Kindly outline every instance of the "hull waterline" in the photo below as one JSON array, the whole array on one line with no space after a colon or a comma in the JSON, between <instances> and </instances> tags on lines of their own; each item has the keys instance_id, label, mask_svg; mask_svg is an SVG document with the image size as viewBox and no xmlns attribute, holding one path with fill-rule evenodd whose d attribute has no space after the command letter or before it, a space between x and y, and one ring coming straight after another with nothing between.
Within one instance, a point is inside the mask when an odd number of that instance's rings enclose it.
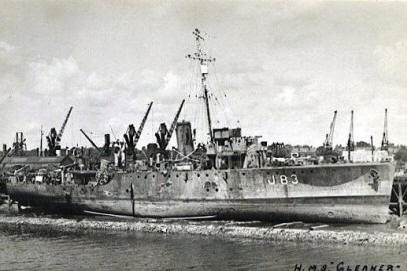
<instances>
[{"instance_id":1,"label":"hull waterline","mask_svg":"<svg viewBox=\"0 0 407 271\"><path fill-rule=\"evenodd\" d=\"M91 211L123 215L146 217L176 217L215 216L219 218L243 219L278 220L288 221L292 220L338 222L384 223L389 220L389 204L394 172L394 167L390 163L357 164L270 168L261 169L217 170L177 172L146 172L118 173L110 183L102 186L77 185L73 184L56 185L17 183L8 182L8 191L12 199L23 205L37 206L49 209L77 211Z\"/></svg>"}]
</instances>

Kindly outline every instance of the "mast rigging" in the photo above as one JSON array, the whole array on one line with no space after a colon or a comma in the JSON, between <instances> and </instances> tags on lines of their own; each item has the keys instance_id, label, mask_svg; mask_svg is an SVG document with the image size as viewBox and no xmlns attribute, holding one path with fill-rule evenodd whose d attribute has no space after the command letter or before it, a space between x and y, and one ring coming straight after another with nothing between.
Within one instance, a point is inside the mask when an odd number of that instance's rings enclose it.
<instances>
[{"instance_id":1,"label":"mast rigging","mask_svg":"<svg viewBox=\"0 0 407 271\"><path fill-rule=\"evenodd\" d=\"M193 55L189 54L185 57L187 58L198 61L200 65L201 81L201 88L203 93L203 97L205 101L206 113L207 117L210 140L213 144L213 136L212 129L211 116L209 104L209 99L207 83L208 67L208 63L216 61L216 59L208 56L207 54L203 49L200 42L205 40L200 31L197 28L192 32L195 37L196 43L196 51Z\"/></svg>"}]
</instances>

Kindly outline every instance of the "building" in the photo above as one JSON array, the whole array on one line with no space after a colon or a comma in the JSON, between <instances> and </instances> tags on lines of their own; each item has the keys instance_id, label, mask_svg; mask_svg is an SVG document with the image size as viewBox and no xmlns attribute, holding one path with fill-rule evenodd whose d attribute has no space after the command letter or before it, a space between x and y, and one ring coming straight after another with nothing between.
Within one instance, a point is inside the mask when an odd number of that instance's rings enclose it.
<instances>
[{"instance_id":1,"label":"building","mask_svg":"<svg viewBox=\"0 0 407 271\"><path fill-rule=\"evenodd\" d=\"M25 166L29 166L30 168L35 170L43 168L57 169L61 166L65 166L74 163L74 160L69 156L58 156L50 157L28 156L20 156L16 157L6 157L2 163L5 169L15 168L19 168Z\"/></svg>"},{"instance_id":2,"label":"building","mask_svg":"<svg viewBox=\"0 0 407 271\"><path fill-rule=\"evenodd\" d=\"M378 162L393 161L393 156L389 155L388 151L376 150L372 151L368 149L361 148L350 152L350 160L353 162ZM348 159L347 151L346 150L343 154L344 160L347 161Z\"/></svg>"}]
</instances>

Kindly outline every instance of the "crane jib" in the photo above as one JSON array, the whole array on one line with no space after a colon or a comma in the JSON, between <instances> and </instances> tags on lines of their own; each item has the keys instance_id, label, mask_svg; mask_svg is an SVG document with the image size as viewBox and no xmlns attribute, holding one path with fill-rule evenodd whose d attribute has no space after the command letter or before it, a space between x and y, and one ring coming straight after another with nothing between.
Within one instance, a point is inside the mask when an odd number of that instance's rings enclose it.
<instances>
[{"instance_id":1,"label":"crane jib","mask_svg":"<svg viewBox=\"0 0 407 271\"><path fill-rule=\"evenodd\" d=\"M60 142L66 125L68 121L70 116L73 109L73 106L71 106L63 123L59 132L57 136L57 141Z\"/></svg>"}]
</instances>

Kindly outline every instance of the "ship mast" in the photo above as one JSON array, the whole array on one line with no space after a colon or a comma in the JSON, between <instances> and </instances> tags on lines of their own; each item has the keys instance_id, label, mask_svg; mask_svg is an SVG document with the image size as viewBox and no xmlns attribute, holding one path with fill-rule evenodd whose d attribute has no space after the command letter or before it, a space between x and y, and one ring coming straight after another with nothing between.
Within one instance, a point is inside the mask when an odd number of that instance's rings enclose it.
<instances>
[{"instance_id":1,"label":"ship mast","mask_svg":"<svg viewBox=\"0 0 407 271\"><path fill-rule=\"evenodd\" d=\"M209 103L207 84L208 67L207 63L216 61L216 59L208 56L206 52L202 49L201 42L205 40L198 28L192 32L195 37L196 41L196 51L193 55L189 54L185 57L187 58L198 61L200 65L201 75L201 87L203 95L202 98L204 98L205 102L207 117L210 140L213 143L213 137L210 112Z\"/></svg>"},{"instance_id":2,"label":"ship mast","mask_svg":"<svg viewBox=\"0 0 407 271\"><path fill-rule=\"evenodd\" d=\"M40 140L40 145L39 156L42 157L43 155L43 137L44 133L42 125L41 124L41 129L40 133L41 137Z\"/></svg>"},{"instance_id":3,"label":"ship mast","mask_svg":"<svg viewBox=\"0 0 407 271\"><path fill-rule=\"evenodd\" d=\"M354 127L353 122L354 116L354 112L355 111L351 110L351 116L350 127L348 141L347 145L348 153L348 161L352 160L351 159L351 151L354 151L355 144L354 143L354 133L353 135Z\"/></svg>"}]
</instances>

